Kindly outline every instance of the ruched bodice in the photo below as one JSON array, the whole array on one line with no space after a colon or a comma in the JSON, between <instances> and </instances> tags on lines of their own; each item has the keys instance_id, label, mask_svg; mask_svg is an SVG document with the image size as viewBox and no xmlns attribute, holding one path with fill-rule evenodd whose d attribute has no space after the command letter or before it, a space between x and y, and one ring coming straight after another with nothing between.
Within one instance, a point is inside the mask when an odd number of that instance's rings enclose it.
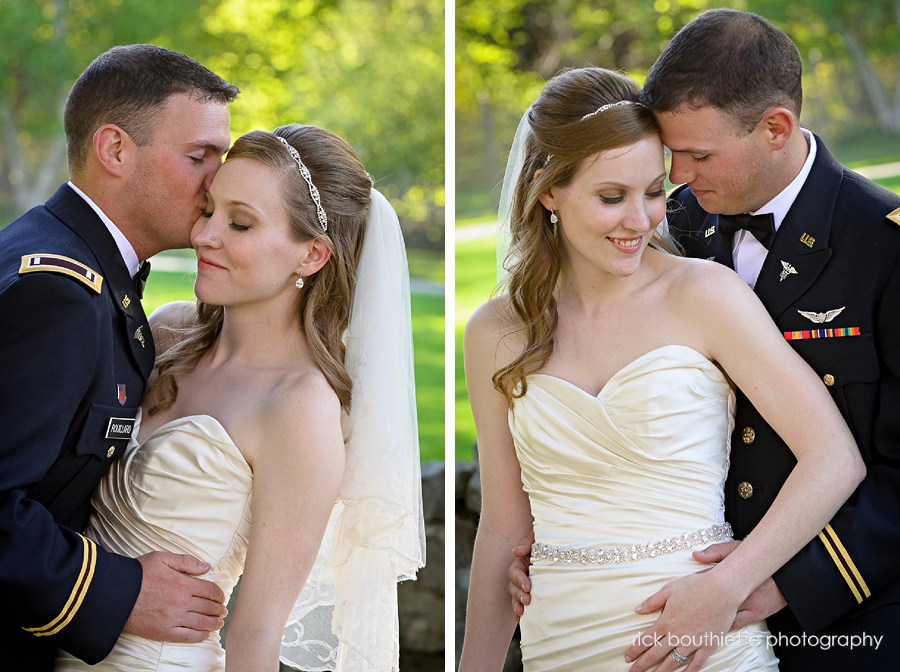
<instances>
[{"instance_id":1,"label":"ruched bodice","mask_svg":"<svg viewBox=\"0 0 900 672\"><path fill-rule=\"evenodd\" d=\"M563 379L544 374L530 374L526 394L515 401L508 419L534 521L536 543L532 569L532 599L521 622L525 670L627 670L623 655L634 639L656 619L635 614L634 607L671 580L702 569L687 547L703 547L711 540L703 534L724 529L723 488L727 471L735 398L730 385L718 367L693 348L671 344L648 352L619 370L595 397ZM706 671L775 670L775 658L765 646L765 626L756 623L744 630L744 644L722 647L703 665Z\"/></svg>"},{"instance_id":2,"label":"ruched bodice","mask_svg":"<svg viewBox=\"0 0 900 672\"><path fill-rule=\"evenodd\" d=\"M733 427L734 394L720 370L692 348L673 345L653 350L617 372L596 397L559 378L541 374L529 375L527 395L515 401L510 423L521 468L523 484L531 502L537 540L551 544L591 543L596 544L640 543L666 537L676 532L694 531L724 520L723 484L727 473L730 435Z\"/></svg>"},{"instance_id":3,"label":"ruched bodice","mask_svg":"<svg viewBox=\"0 0 900 672\"><path fill-rule=\"evenodd\" d=\"M92 502L94 509L86 534L108 550L132 557L159 550L192 555L210 564L211 570L203 578L218 583L228 599L243 570L249 537L252 470L222 425L212 416L197 415L176 419L157 428L140 447L133 440L124 456L113 465L93 496ZM56 670L147 671L162 672L185 670L208 672L224 669L224 655L216 632L200 645L183 645L151 641L124 633L108 659L98 666L90 667L70 657L58 658Z\"/></svg>"}]
</instances>

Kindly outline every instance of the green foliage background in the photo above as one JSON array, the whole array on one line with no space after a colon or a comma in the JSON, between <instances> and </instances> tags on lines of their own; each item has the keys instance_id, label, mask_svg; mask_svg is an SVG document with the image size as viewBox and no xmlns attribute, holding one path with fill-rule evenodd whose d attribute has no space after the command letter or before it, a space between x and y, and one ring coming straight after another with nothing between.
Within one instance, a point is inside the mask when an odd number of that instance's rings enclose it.
<instances>
[{"instance_id":1,"label":"green foliage background","mask_svg":"<svg viewBox=\"0 0 900 672\"><path fill-rule=\"evenodd\" d=\"M243 93L232 106L232 138L250 130L298 121L323 126L349 140L378 184L396 207L410 246L442 249L444 199L444 4L442 0L22 0L0 0L0 214L4 223L34 204L42 202L65 176L61 115L65 97L77 76L99 53L119 43L150 42L187 53L239 87Z\"/></svg>"}]
</instances>

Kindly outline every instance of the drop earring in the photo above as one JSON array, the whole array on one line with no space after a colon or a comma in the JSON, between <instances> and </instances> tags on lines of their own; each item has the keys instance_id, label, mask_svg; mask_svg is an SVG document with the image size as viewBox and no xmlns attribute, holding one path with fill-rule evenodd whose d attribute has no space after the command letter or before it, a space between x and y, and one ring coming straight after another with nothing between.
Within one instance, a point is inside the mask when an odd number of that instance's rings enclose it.
<instances>
[{"instance_id":1,"label":"drop earring","mask_svg":"<svg viewBox=\"0 0 900 672\"><path fill-rule=\"evenodd\" d=\"M304 287L304 283L302 275L302 271L299 277L296 282L295 285L297 289L301 289Z\"/></svg>"},{"instance_id":2,"label":"drop earring","mask_svg":"<svg viewBox=\"0 0 900 672\"><path fill-rule=\"evenodd\" d=\"M554 225L558 224L559 220L558 216L556 215L555 210L551 210L550 221Z\"/></svg>"}]
</instances>

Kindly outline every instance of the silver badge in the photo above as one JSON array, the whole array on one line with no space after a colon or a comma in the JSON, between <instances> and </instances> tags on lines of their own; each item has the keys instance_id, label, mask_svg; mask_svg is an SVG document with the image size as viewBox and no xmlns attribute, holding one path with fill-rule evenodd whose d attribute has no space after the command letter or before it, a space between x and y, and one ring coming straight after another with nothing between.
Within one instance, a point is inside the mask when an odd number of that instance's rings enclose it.
<instances>
[{"instance_id":1,"label":"silver badge","mask_svg":"<svg viewBox=\"0 0 900 672\"><path fill-rule=\"evenodd\" d=\"M815 323L824 323L832 321L835 317L843 311L845 307L831 310L823 313L819 313L808 311L804 311L798 310L798 313Z\"/></svg>"},{"instance_id":2,"label":"silver badge","mask_svg":"<svg viewBox=\"0 0 900 672\"><path fill-rule=\"evenodd\" d=\"M781 261L783 269L780 275L780 282L785 280L790 274L798 274L798 271L790 264L783 260Z\"/></svg>"}]
</instances>

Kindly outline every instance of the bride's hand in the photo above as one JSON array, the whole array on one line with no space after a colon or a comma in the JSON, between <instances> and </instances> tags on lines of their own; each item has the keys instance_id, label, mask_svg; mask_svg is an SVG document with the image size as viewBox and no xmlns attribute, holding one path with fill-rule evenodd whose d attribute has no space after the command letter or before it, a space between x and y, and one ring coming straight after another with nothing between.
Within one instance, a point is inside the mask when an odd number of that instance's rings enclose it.
<instances>
[{"instance_id":1,"label":"bride's hand","mask_svg":"<svg viewBox=\"0 0 900 672\"><path fill-rule=\"evenodd\" d=\"M674 649L681 656L690 658L686 672L696 672L723 640L735 619L737 610L744 598L740 590L719 573L711 569L671 581L637 608L638 613L647 614L663 608L662 614L653 625L638 636L625 655L625 662L635 662L628 672L643 672L659 664L654 672L673 672L686 663L677 663L671 654Z\"/></svg>"}]
</instances>

